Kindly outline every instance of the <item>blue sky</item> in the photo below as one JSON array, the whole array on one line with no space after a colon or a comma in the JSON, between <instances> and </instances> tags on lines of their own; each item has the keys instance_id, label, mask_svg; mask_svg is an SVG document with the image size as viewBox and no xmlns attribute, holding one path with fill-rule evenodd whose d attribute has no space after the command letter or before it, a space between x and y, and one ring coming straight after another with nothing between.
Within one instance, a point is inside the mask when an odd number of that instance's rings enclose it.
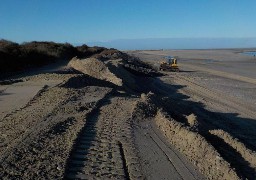
<instances>
[{"instance_id":1,"label":"blue sky","mask_svg":"<svg viewBox=\"0 0 256 180\"><path fill-rule=\"evenodd\" d=\"M0 0L0 38L6 39L18 42L37 40L77 43L84 43L94 41L106 41L118 39L168 38L228 38L247 38L256 37L256 0Z\"/></svg>"}]
</instances>

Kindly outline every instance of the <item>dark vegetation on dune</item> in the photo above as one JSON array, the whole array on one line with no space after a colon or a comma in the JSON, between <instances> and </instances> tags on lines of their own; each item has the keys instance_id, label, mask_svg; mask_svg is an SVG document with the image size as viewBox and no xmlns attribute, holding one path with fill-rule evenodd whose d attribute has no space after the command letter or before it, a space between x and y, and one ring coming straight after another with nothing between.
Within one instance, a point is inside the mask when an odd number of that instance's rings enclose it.
<instances>
[{"instance_id":1,"label":"dark vegetation on dune","mask_svg":"<svg viewBox=\"0 0 256 180\"><path fill-rule=\"evenodd\" d=\"M107 53L114 53L119 51L112 49L108 49L101 47L88 47L87 45L77 46L75 47L68 43L43 42L31 41L33 42L28 42L20 44L13 42L5 40L0 40L0 75L11 73L9 72L15 72L22 71L26 69L34 67L38 67L58 61L71 59L72 57L76 56L80 58L84 58L92 56L96 54L99 54L104 51L111 51Z\"/></svg>"},{"instance_id":2,"label":"dark vegetation on dune","mask_svg":"<svg viewBox=\"0 0 256 180\"><path fill-rule=\"evenodd\" d=\"M152 66L141 61L138 58L130 56L127 54L122 52L115 49L106 49L108 48L93 46L95 47L90 47L86 45L77 46L75 47L68 43L42 42L33 41L21 44L5 40L0 40L0 78L4 78L31 68L38 67L59 61L69 60L75 56L81 59L91 57L96 58L102 61L112 59L122 59L124 62L124 68L136 75L158 76L160 74L154 70Z\"/></svg>"}]
</instances>

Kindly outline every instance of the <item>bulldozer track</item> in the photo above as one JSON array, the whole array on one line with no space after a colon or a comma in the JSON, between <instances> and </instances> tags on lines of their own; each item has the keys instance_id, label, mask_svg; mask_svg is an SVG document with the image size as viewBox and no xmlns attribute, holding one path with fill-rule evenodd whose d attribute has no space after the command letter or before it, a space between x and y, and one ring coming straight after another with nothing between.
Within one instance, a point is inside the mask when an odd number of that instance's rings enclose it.
<instances>
[{"instance_id":1,"label":"bulldozer track","mask_svg":"<svg viewBox=\"0 0 256 180\"><path fill-rule=\"evenodd\" d=\"M207 68L195 66L190 64L189 65L187 64L180 64L184 67L194 68L192 69L197 70L209 73L210 74L218 76L223 77L230 79L236 80L249 83L254 84L256 84L256 80L252 78L239 75L231 73L215 70Z\"/></svg>"},{"instance_id":2,"label":"bulldozer track","mask_svg":"<svg viewBox=\"0 0 256 180\"><path fill-rule=\"evenodd\" d=\"M218 109L225 109L230 112L236 113L240 116L246 117L247 118L254 119L256 118L256 114L252 107L244 102L240 101L237 99L226 94L225 95L217 91L214 91L200 85L192 81L185 77L180 77L177 81L180 83L188 85L189 89L182 89L184 92L198 96L200 98L207 103L211 102L209 103L211 104L207 105L211 107L213 104L215 109L216 108L216 104ZM212 123L217 126L230 129L229 125L231 125L231 127L235 127L241 130L242 133L238 134L233 130L232 129L234 135L235 134L240 138L244 139L244 134L246 134L253 138L251 139L254 141L256 137L253 134L254 128L253 130L252 126L248 125L244 127L239 125L241 123L247 123L245 122L237 122L233 120L235 119L228 117L230 116L224 114L218 115L214 113L208 112L201 112L200 107L199 109L195 107L194 107L196 111L202 115L205 119L209 119L207 121L208 123ZM226 124L220 124L221 121L228 123ZM251 143L252 147L256 146ZM217 118L218 122L215 122Z\"/></svg>"},{"instance_id":3,"label":"bulldozer track","mask_svg":"<svg viewBox=\"0 0 256 180\"><path fill-rule=\"evenodd\" d=\"M204 177L200 174L197 171L193 166L193 165L188 162L186 158L179 153L177 151L166 139L162 133L158 128L153 119L151 122L140 122L137 127L135 131L136 141L137 147L139 151L141 164L142 164L142 170L146 177L150 177L152 179L164 179L167 177L172 177L169 179L204 179Z\"/></svg>"},{"instance_id":4,"label":"bulldozer track","mask_svg":"<svg viewBox=\"0 0 256 180\"><path fill-rule=\"evenodd\" d=\"M99 106L88 115L86 119L86 123L75 144L71 153L67 166L65 174L66 179L89 179L93 178L116 179L137 179L141 176L134 146L132 140L131 121L128 117L131 115L122 110L128 107L121 107L127 104L120 103L126 99L124 98L109 98L101 102ZM111 113L110 109L114 109L115 111Z\"/></svg>"},{"instance_id":5,"label":"bulldozer track","mask_svg":"<svg viewBox=\"0 0 256 180\"><path fill-rule=\"evenodd\" d=\"M212 104L213 102L218 103L218 104L223 106L224 107L230 107L234 109L238 112L242 112L241 111L251 118L255 118L256 117L256 113L252 110L253 108L249 105L247 105L239 100L229 96L230 95L225 94L225 97L223 97L223 94L219 92L211 90L188 79L189 78L185 77L180 76L178 81L189 86L194 92L194 94L200 94L200 96L204 96L209 99L211 99ZM232 102L232 107L229 105L231 105L230 102Z\"/></svg>"},{"instance_id":6,"label":"bulldozer track","mask_svg":"<svg viewBox=\"0 0 256 180\"><path fill-rule=\"evenodd\" d=\"M67 103L66 101L60 101L55 104L55 105L51 111L46 111L47 113L43 115L39 115L40 119L35 125L33 129L25 131L25 133L14 136L12 140L12 144L11 144L2 152L3 154L0 160L1 163L5 161L9 156L12 152L11 153L10 149L14 149L19 147L20 145L25 143L26 139L30 138L32 134L36 132L41 128L47 125L49 118L54 112L55 111L57 111L58 107ZM14 119L18 119L19 117L19 113L27 114L32 114L34 113L37 117L37 113L43 111L42 107L38 108L36 112L31 107L32 104L39 104L40 100L40 97L43 96L46 91L49 90L47 86L44 86L25 106L5 116L2 120L7 120L11 121ZM32 122L35 119L31 119ZM31 123L29 120L28 124Z\"/></svg>"},{"instance_id":7,"label":"bulldozer track","mask_svg":"<svg viewBox=\"0 0 256 180\"><path fill-rule=\"evenodd\" d=\"M188 168L184 162L176 152L171 148L169 148L168 143L164 142L162 138L159 134L160 133L156 132L155 128L152 128L152 133L150 137L152 138L152 139L164 153L169 160L173 165L178 173L181 177L183 179L187 179L188 177L191 179L197 179L200 177L196 176L195 172L194 172Z\"/></svg>"},{"instance_id":8,"label":"bulldozer track","mask_svg":"<svg viewBox=\"0 0 256 180\"><path fill-rule=\"evenodd\" d=\"M128 170L126 161L124 151L123 146L121 142L118 142L118 145L120 149L120 154L122 159L124 172L125 174L125 179L130 180L130 176Z\"/></svg>"}]
</instances>

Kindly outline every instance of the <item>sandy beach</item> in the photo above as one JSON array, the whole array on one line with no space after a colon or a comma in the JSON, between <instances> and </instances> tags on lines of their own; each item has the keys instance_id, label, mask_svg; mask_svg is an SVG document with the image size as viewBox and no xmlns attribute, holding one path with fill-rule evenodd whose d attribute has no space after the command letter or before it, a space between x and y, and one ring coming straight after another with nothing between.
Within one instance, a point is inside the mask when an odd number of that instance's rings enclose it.
<instances>
[{"instance_id":1,"label":"sandy beach","mask_svg":"<svg viewBox=\"0 0 256 180\"><path fill-rule=\"evenodd\" d=\"M25 74L1 81L0 96L1 117L0 122L0 177L7 179L23 178L28 179L48 178L53 179L91 179L95 178L114 179L163 179L171 177L175 179L251 179L255 178L256 162L256 135L255 131L256 123L256 97L255 93L256 85L255 78L256 62L253 57L242 55L237 50L183 50L149 51L129 51L130 57L123 54L116 54L104 60L93 57L85 59L74 58L66 65L52 69ZM181 72L159 72L146 63L148 63L157 68L161 59L166 55L178 56L178 64Z\"/></svg>"}]
</instances>

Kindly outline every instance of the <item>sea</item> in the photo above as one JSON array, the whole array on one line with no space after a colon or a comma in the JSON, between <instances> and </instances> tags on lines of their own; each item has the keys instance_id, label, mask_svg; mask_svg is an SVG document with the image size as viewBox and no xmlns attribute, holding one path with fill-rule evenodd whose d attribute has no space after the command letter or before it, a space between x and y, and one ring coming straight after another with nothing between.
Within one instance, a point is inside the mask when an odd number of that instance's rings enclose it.
<instances>
[{"instance_id":1,"label":"sea","mask_svg":"<svg viewBox=\"0 0 256 180\"><path fill-rule=\"evenodd\" d=\"M251 51L249 52L244 52L240 54L242 54L250 56L256 57L256 51Z\"/></svg>"}]
</instances>

